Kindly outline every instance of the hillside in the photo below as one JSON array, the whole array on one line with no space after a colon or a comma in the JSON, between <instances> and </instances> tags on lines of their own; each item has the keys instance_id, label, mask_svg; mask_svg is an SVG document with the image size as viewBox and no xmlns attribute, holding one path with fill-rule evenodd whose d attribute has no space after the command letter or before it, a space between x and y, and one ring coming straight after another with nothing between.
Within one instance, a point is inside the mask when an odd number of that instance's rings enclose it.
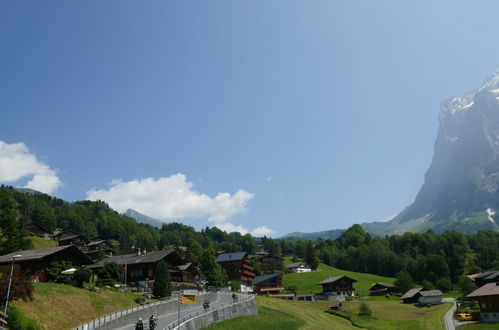
<instances>
[{"instance_id":1,"label":"hillside","mask_svg":"<svg viewBox=\"0 0 499 330\"><path fill-rule=\"evenodd\" d=\"M317 271L297 274L285 274L283 281L284 287L286 288L292 285L297 287L297 294L303 294L312 292L317 293L322 291L322 287L317 284L327 278L336 276L345 275L359 281L353 285L357 293L362 296L369 295L369 289L375 282L384 282L393 283L395 279L394 278L362 273L341 270L321 263L319 266Z\"/></svg>"},{"instance_id":2,"label":"hillside","mask_svg":"<svg viewBox=\"0 0 499 330\"><path fill-rule=\"evenodd\" d=\"M315 240L319 238L326 239L335 239L341 236L341 233L345 230L339 229L334 229L332 230L323 231L317 232L306 233L300 232L295 232L287 234L281 237L281 239L294 239L311 240Z\"/></svg>"},{"instance_id":3,"label":"hillside","mask_svg":"<svg viewBox=\"0 0 499 330\"><path fill-rule=\"evenodd\" d=\"M34 297L33 301L27 303L20 300L13 302L12 305L19 310L26 316L36 321L43 329L68 329L114 311L120 310L136 304L134 300L140 296L130 293L123 293L112 290L102 290L98 292L94 292L68 285L49 283L34 283L35 287Z\"/></svg>"}]
</instances>

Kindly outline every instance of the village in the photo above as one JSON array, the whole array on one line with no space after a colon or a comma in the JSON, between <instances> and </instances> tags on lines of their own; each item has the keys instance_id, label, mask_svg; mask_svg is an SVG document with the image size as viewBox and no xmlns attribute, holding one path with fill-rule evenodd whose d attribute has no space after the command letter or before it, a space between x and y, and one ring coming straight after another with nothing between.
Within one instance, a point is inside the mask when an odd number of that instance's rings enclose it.
<instances>
[{"instance_id":1,"label":"village","mask_svg":"<svg viewBox=\"0 0 499 330\"><path fill-rule=\"evenodd\" d=\"M176 292L180 293L186 289L194 289L200 292L233 292L239 294L249 294L273 299L312 302L327 302L326 311L334 315L342 315L342 308L347 302L365 301L369 303L370 299L394 299L401 304L408 304L425 307L447 303L452 303L450 320L452 327L475 322L494 323L499 321L499 271L497 270L469 275L468 278L475 283L476 289L464 296L462 300L450 298L437 289L418 286L402 292L394 281L369 283L368 292L359 293L355 286L360 281L366 283L365 279L357 278L349 272L342 275L324 277L312 284L322 290L306 293L300 290L301 283L300 278L305 279L308 274L321 274L303 261L294 261L289 257L273 255L268 251L261 251L250 254L244 251L236 252L218 251L215 261L222 268L227 276L227 287L218 287L206 281L206 277L194 263L185 261L185 247L179 246L173 249L154 251L139 249L133 254L116 255L111 245L106 240L98 239L90 240L74 230L59 231L54 234L33 222L24 227L33 235L44 240L56 242L57 246L12 252L0 257L0 272L3 278L15 278L18 273L29 274L31 281L37 283L51 281L50 268L55 263L65 262L70 268L61 270L60 282L75 285L70 276L80 268L85 267L91 271L91 280L97 286L110 286L121 291L130 291L141 295L145 298L154 298L152 291L155 280L155 270L159 262L165 262L168 267L169 280L172 286L172 293ZM111 264L118 265L119 276L115 282L104 278L102 270ZM259 275L256 275L254 267L257 267ZM368 308L367 314L373 313ZM289 279L293 277L292 286Z\"/></svg>"}]
</instances>

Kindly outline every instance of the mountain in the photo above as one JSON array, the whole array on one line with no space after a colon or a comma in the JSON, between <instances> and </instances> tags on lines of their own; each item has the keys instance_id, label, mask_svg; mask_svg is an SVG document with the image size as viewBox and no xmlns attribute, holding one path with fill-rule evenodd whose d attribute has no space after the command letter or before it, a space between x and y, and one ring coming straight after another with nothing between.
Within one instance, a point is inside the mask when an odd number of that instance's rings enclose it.
<instances>
[{"instance_id":1,"label":"mountain","mask_svg":"<svg viewBox=\"0 0 499 330\"><path fill-rule=\"evenodd\" d=\"M148 216L141 213L137 211L132 209L128 209L124 214L126 216L130 217L134 219L138 222L151 225L152 226L157 228L161 228L164 223L164 222L161 221Z\"/></svg>"},{"instance_id":2,"label":"mountain","mask_svg":"<svg viewBox=\"0 0 499 330\"><path fill-rule=\"evenodd\" d=\"M467 233L482 229L499 230L499 218L494 215L499 208L499 69L477 89L469 92L462 97L455 97L442 102L439 117L439 127L434 147L434 155L430 166L425 175L424 183L412 204L390 221L385 223L380 222L363 225L366 230L379 235L401 233L408 231L421 232L431 229L437 232L452 229Z\"/></svg>"},{"instance_id":3,"label":"mountain","mask_svg":"<svg viewBox=\"0 0 499 330\"><path fill-rule=\"evenodd\" d=\"M315 240L319 238L326 239L335 239L339 237L344 230L340 229L334 229L332 230L324 231L308 233L299 232L295 232L287 234L279 238L284 239L294 239L311 240Z\"/></svg>"}]
</instances>

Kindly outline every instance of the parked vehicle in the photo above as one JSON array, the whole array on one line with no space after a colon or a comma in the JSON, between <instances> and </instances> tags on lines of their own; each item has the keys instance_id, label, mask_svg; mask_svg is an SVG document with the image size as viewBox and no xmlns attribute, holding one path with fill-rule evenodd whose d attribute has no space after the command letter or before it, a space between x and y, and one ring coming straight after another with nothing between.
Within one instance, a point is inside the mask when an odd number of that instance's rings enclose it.
<instances>
[{"instance_id":1,"label":"parked vehicle","mask_svg":"<svg viewBox=\"0 0 499 330\"><path fill-rule=\"evenodd\" d=\"M473 320L473 316L469 313L459 313L457 319L460 321L471 321Z\"/></svg>"}]
</instances>

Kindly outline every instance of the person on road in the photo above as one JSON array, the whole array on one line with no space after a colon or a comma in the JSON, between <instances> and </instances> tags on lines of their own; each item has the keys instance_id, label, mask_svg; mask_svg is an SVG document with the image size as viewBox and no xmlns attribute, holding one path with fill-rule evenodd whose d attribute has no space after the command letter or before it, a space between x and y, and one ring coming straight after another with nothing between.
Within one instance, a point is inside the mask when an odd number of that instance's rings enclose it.
<instances>
[{"instance_id":1,"label":"person on road","mask_svg":"<svg viewBox=\"0 0 499 330\"><path fill-rule=\"evenodd\" d=\"M150 330L154 330L157 324L157 319L153 313L149 319L149 328Z\"/></svg>"},{"instance_id":2,"label":"person on road","mask_svg":"<svg viewBox=\"0 0 499 330\"><path fill-rule=\"evenodd\" d=\"M204 310L210 309L209 308L210 304L208 300L205 300L203 304L203 306Z\"/></svg>"},{"instance_id":3,"label":"person on road","mask_svg":"<svg viewBox=\"0 0 499 330\"><path fill-rule=\"evenodd\" d=\"M144 330L144 325L142 319L143 318L139 318L135 325L135 330Z\"/></svg>"},{"instance_id":4,"label":"person on road","mask_svg":"<svg viewBox=\"0 0 499 330\"><path fill-rule=\"evenodd\" d=\"M239 298L237 296L234 292L232 295L232 299L235 301Z\"/></svg>"}]
</instances>

